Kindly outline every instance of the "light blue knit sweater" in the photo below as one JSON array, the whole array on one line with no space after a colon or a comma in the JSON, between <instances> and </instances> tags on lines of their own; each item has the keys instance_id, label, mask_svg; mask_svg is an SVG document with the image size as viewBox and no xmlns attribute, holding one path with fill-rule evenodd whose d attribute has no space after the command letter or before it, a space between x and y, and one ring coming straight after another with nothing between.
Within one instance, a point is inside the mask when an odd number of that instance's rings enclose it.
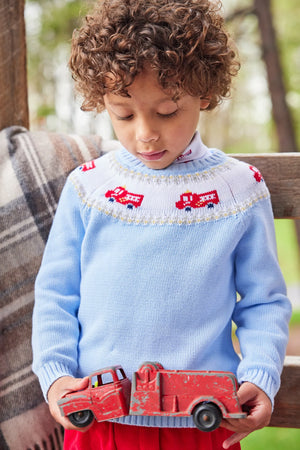
<instances>
[{"instance_id":1,"label":"light blue knit sweater","mask_svg":"<svg viewBox=\"0 0 300 450\"><path fill-rule=\"evenodd\" d=\"M290 304L286 297L285 285L277 261L272 212L268 191L259 172L252 167L231 158L218 150L205 148L198 135L193 143L202 155L199 159L185 163L174 164L163 170L150 170L124 149L108 154L89 164L81 166L70 175L62 194L36 283L36 298L33 320L33 369L38 376L45 396L51 384L62 375L83 376L103 367L121 364L129 377L146 360L160 361L166 369L192 369L227 370L236 373L239 381L250 381L264 390L272 401L278 389L287 340ZM190 418L147 417L136 416L119 419L122 423L156 426L194 426ZM232 320L236 323L242 358L237 357L232 345ZM237 291L241 299L237 301Z\"/></svg>"}]
</instances>

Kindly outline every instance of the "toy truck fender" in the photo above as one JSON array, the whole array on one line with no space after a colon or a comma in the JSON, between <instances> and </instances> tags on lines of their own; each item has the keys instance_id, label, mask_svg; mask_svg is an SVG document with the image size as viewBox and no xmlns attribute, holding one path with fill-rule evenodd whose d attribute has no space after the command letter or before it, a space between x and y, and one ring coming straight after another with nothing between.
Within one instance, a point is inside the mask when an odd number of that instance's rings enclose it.
<instances>
[{"instance_id":1,"label":"toy truck fender","mask_svg":"<svg viewBox=\"0 0 300 450\"><path fill-rule=\"evenodd\" d=\"M246 416L242 413L229 413L225 407L222 401L220 401L216 398L212 396L202 396L198 398L195 398L193 402L190 405L188 409L189 414L192 415L196 407L201 404L206 403L212 403L217 406L220 410L223 418L242 418Z\"/></svg>"},{"instance_id":2,"label":"toy truck fender","mask_svg":"<svg viewBox=\"0 0 300 450\"><path fill-rule=\"evenodd\" d=\"M65 397L58 401L58 405L60 410L61 415L67 417L69 414L74 412L74 410L78 411L91 410L92 408L92 401L84 394L73 394L70 396Z\"/></svg>"},{"instance_id":3,"label":"toy truck fender","mask_svg":"<svg viewBox=\"0 0 300 450\"><path fill-rule=\"evenodd\" d=\"M125 416L129 414L129 401L131 386L131 382L126 376L121 366L115 366L100 370L89 375L89 384L87 388L81 391L68 394L62 399L57 402L62 416L67 416L74 425L80 427L86 427L94 418L98 421L102 421ZM107 380L102 378L108 376Z\"/></svg>"}]
</instances>

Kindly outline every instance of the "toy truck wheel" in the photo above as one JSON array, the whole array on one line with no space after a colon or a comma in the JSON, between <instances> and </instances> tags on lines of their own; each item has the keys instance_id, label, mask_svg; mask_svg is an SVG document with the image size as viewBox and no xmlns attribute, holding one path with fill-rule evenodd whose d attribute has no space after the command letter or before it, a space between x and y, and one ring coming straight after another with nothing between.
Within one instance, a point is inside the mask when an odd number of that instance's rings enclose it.
<instances>
[{"instance_id":1,"label":"toy truck wheel","mask_svg":"<svg viewBox=\"0 0 300 450\"><path fill-rule=\"evenodd\" d=\"M94 417L92 411L88 410L84 410L82 411L78 411L74 413L68 415L68 417L70 421L74 426L79 427L85 427L87 426L93 421Z\"/></svg>"},{"instance_id":2,"label":"toy truck wheel","mask_svg":"<svg viewBox=\"0 0 300 450\"><path fill-rule=\"evenodd\" d=\"M193 420L197 428L202 431L209 432L214 430L218 428L221 422L222 418L222 414L218 406L212 403L203 403L196 406L193 412Z\"/></svg>"}]
</instances>

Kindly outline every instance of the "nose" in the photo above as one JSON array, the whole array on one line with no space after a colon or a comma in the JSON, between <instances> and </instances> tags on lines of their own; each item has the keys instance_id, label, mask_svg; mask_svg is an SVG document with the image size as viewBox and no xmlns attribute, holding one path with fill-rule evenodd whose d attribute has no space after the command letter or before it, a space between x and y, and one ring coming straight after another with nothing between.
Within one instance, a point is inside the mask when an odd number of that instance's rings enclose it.
<instances>
[{"instance_id":1,"label":"nose","mask_svg":"<svg viewBox=\"0 0 300 450\"><path fill-rule=\"evenodd\" d=\"M137 140L144 143L148 143L154 141L154 142L158 140L157 138L153 137L144 137L146 138L139 137Z\"/></svg>"},{"instance_id":2,"label":"nose","mask_svg":"<svg viewBox=\"0 0 300 450\"><path fill-rule=\"evenodd\" d=\"M159 138L159 132L157 128L148 120L140 120L137 127L136 133L136 137L137 141L144 143L156 142Z\"/></svg>"}]
</instances>

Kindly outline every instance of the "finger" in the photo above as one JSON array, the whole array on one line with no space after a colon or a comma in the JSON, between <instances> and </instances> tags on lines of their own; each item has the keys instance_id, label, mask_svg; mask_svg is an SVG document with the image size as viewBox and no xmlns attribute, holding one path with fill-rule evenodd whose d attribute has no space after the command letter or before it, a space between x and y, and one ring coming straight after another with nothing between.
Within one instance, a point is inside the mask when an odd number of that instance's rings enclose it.
<instances>
[{"instance_id":1,"label":"finger","mask_svg":"<svg viewBox=\"0 0 300 450\"><path fill-rule=\"evenodd\" d=\"M246 419L237 420L237 419L230 420L226 420L222 421L220 426L229 430L230 431L237 433L248 433L256 429L252 422L250 421L246 418Z\"/></svg>"},{"instance_id":2,"label":"finger","mask_svg":"<svg viewBox=\"0 0 300 450\"><path fill-rule=\"evenodd\" d=\"M232 421L224 419L221 422L220 426L227 429L231 431L237 431L237 424L236 420L232 422Z\"/></svg>"},{"instance_id":3,"label":"finger","mask_svg":"<svg viewBox=\"0 0 300 450\"><path fill-rule=\"evenodd\" d=\"M247 432L243 432L245 433L236 433L232 435L223 442L223 448L226 449L230 448L233 445L239 442L251 433Z\"/></svg>"}]
</instances>

